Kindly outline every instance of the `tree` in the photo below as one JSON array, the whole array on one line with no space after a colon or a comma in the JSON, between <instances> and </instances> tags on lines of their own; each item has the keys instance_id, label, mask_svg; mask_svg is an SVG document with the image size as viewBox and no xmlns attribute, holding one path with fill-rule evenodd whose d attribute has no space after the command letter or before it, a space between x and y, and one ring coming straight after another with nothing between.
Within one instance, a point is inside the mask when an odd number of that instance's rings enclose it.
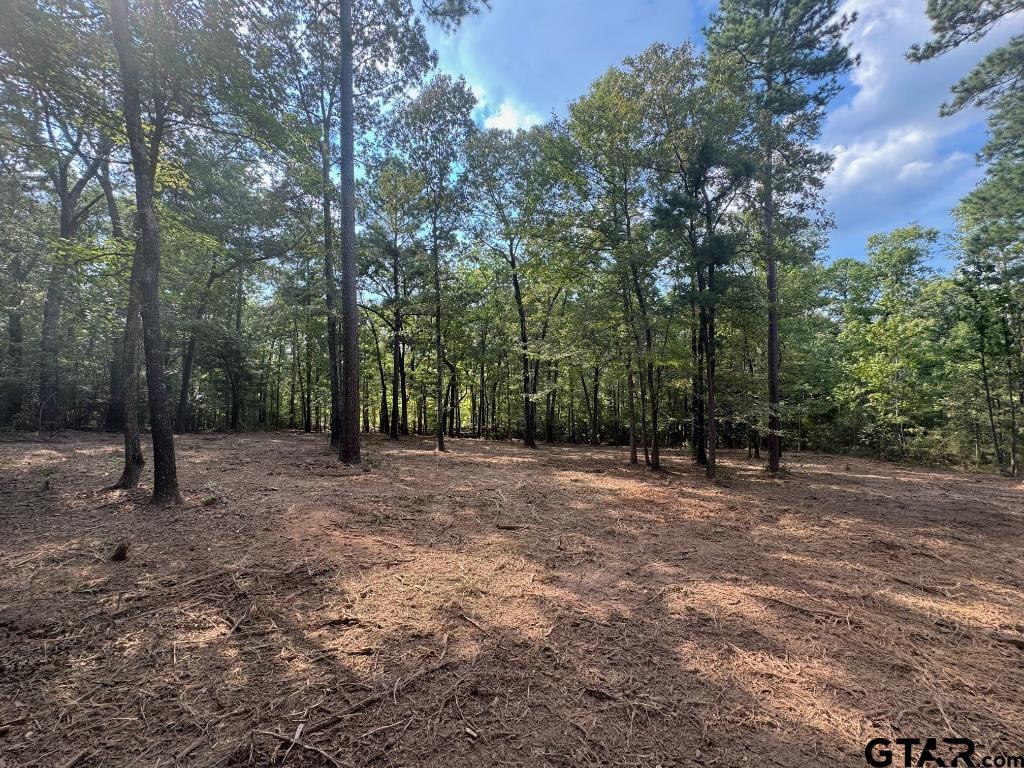
<instances>
[{"instance_id":1,"label":"tree","mask_svg":"<svg viewBox=\"0 0 1024 768\"><path fill-rule=\"evenodd\" d=\"M467 212L466 188L461 179L464 169L463 160L467 141L476 129L471 115L477 100L464 79L438 74L424 88L418 96L403 107L401 113L401 143L408 155L410 164L424 181L423 207L427 242L431 260L434 313L434 350L436 369L435 381L437 450L444 451L444 366L442 273L445 267L445 254L455 247L457 233Z\"/></svg>"},{"instance_id":2,"label":"tree","mask_svg":"<svg viewBox=\"0 0 1024 768\"><path fill-rule=\"evenodd\" d=\"M564 278L550 281L540 309L542 316L539 338L531 338L528 316L527 278L542 292L545 267L555 266L540 264L556 250L534 235L540 225L550 183L545 165L543 144L546 139L544 128L513 132L494 129L483 132L473 138L469 146L469 165L471 170L476 218L476 236L486 249L506 267L518 318L522 394L524 425L523 440L525 447L536 448L536 420L540 365L540 351L535 347L544 342L550 322L551 314L564 289Z\"/></svg>"},{"instance_id":3,"label":"tree","mask_svg":"<svg viewBox=\"0 0 1024 768\"><path fill-rule=\"evenodd\" d=\"M39 427L54 430L60 423L58 330L66 284L79 254L75 252L79 232L105 194L94 185L111 151L111 142L105 133L106 85L109 76L102 50L97 42L95 21L82 22L81 9L74 3L61 3L45 8L26 2L17 2L12 9L11 20L0 35L0 83L3 89L7 125L14 129L27 161L41 169L57 202L58 219L49 268L40 341Z\"/></svg>"},{"instance_id":4,"label":"tree","mask_svg":"<svg viewBox=\"0 0 1024 768\"><path fill-rule=\"evenodd\" d=\"M998 156L1008 151L1020 153L1024 111L1024 96L1020 87L1024 81L1024 35L1016 34L1006 44L989 53L973 70L952 88L954 99L942 107L943 115L951 115L971 104L988 107L993 111L989 119L994 133L987 148L989 156ZM933 38L925 44L913 45L908 54L909 59L919 62L940 56L967 42L974 42L981 39L1002 20L1024 10L1024 3L1019 0L928 0L926 10L932 22Z\"/></svg>"},{"instance_id":5,"label":"tree","mask_svg":"<svg viewBox=\"0 0 1024 768\"><path fill-rule=\"evenodd\" d=\"M754 117L752 127L758 146L757 186L751 203L758 213L761 256L765 265L768 299L767 358L769 406L769 471L778 472L781 458L781 416L778 266L778 242L805 225L804 216L813 207L832 158L815 148L827 103L840 91L839 76L856 63L841 39L856 17L839 13L837 1L793 0L765 3L760 0L724 0L706 32L710 50L742 62L751 90Z\"/></svg>"},{"instance_id":6,"label":"tree","mask_svg":"<svg viewBox=\"0 0 1024 768\"><path fill-rule=\"evenodd\" d=\"M181 0L158 6L126 0L111 0L108 19L118 63L123 106L122 111L134 178L140 309L143 330L150 422L154 451L154 503L179 501L172 423L170 416L160 311L161 234L156 202L156 184L165 143L176 128L184 124L199 130L224 130L231 124L227 117L231 108L243 112L261 101L252 94L260 86L245 63L257 60L251 41L243 39L238 9L230 3L217 4L211 14L201 0Z\"/></svg>"},{"instance_id":7,"label":"tree","mask_svg":"<svg viewBox=\"0 0 1024 768\"><path fill-rule=\"evenodd\" d=\"M552 155L567 188L561 195L571 200L567 208L575 225L563 218L566 237L578 248L609 257L621 279L615 281L621 291L619 305L634 346L633 353L643 374L640 383L641 419L645 421L650 414L650 430L644 429L644 451L651 469L660 469L660 368L656 350L655 319L659 311L660 292L657 275L665 254L651 246L651 227L647 214L651 169L650 157L651 143L643 123L643 85L629 70L629 61L625 69L611 69L593 84L587 94L570 105L568 121L556 131L556 154ZM596 417L596 406L590 416Z\"/></svg>"},{"instance_id":8,"label":"tree","mask_svg":"<svg viewBox=\"0 0 1024 768\"><path fill-rule=\"evenodd\" d=\"M340 459L347 463L358 463L360 459L359 416L359 312L357 300L357 266L355 228L355 138L356 120L353 15L353 0L340 0L340 72L341 220L342 234L341 261L342 345L343 373ZM381 37L380 44L385 52L406 51L409 45L407 33L410 28L422 36L422 30L411 0L400 0L397 9L393 2L382 2L384 14L394 13L402 23L395 26L383 25L385 32ZM488 0L421 0L420 11L423 17L450 29L457 27L464 17L488 6ZM368 72L387 70L388 59L371 56L366 66Z\"/></svg>"},{"instance_id":9,"label":"tree","mask_svg":"<svg viewBox=\"0 0 1024 768\"><path fill-rule=\"evenodd\" d=\"M390 328L392 340L392 398L389 419L389 433L392 438L408 434L408 395L405 356L408 343L405 326L407 314L411 313L412 291L419 287L422 277L418 256L420 249L417 235L422 226L421 209L424 182L422 177L396 156L390 155L370 167L370 177L361 201L364 207L363 219L368 231L364 273L374 292L383 297L380 314ZM384 313L390 309L390 318Z\"/></svg>"},{"instance_id":10,"label":"tree","mask_svg":"<svg viewBox=\"0 0 1024 768\"><path fill-rule=\"evenodd\" d=\"M674 51L659 47L652 48L633 64L649 84L645 90L651 103L652 132L662 140L656 163L664 179L663 203L654 210L657 221L683 244L699 308L698 353L702 355L705 374L706 412L700 413L699 426L707 447L704 455L708 479L714 479L716 470L717 420L717 357L716 310L722 291L722 275L736 254L739 238L733 210L754 171L747 132L747 107L741 83L736 81L734 62L717 58L710 63L695 57L688 45Z\"/></svg>"}]
</instances>

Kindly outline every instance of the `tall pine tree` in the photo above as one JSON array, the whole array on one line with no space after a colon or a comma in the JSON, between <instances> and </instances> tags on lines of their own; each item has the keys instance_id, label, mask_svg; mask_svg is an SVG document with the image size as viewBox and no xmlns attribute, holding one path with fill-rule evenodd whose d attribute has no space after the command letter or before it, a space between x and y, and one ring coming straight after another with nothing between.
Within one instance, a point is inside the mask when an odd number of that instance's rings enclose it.
<instances>
[{"instance_id":1,"label":"tall pine tree","mask_svg":"<svg viewBox=\"0 0 1024 768\"><path fill-rule=\"evenodd\" d=\"M753 202L758 215L760 250L765 267L769 308L767 340L769 412L769 470L777 473L781 459L781 411L778 264L778 244L789 235L807 225L833 157L815 148L828 103L841 89L839 77L856 63L842 37L856 17L839 13L837 0L723 0L706 33L711 53L735 57L745 68L754 102L753 130L758 146L758 164Z\"/></svg>"}]
</instances>

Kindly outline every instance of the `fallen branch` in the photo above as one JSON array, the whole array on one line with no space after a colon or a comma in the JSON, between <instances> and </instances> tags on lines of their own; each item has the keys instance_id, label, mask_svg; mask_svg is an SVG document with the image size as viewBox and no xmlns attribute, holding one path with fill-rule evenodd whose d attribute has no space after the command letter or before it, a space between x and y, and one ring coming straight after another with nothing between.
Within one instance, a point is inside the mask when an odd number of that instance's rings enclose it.
<instances>
[{"instance_id":1,"label":"fallen branch","mask_svg":"<svg viewBox=\"0 0 1024 768\"><path fill-rule=\"evenodd\" d=\"M486 628L465 614L461 614L461 617L470 624L472 625L485 635L489 634Z\"/></svg>"},{"instance_id":2,"label":"fallen branch","mask_svg":"<svg viewBox=\"0 0 1024 768\"><path fill-rule=\"evenodd\" d=\"M310 735L328 729L338 724L345 718L360 711L382 699L390 695L396 695L410 685L419 680L454 664L456 660L447 660L413 673L404 680L398 682L390 688L369 695L355 702L344 709L314 723L304 729L304 735Z\"/></svg>"},{"instance_id":3,"label":"fallen branch","mask_svg":"<svg viewBox=\"0 0 1024 768\"><path fill-rule=\"evenodd\" d=\"M760 599L770 603L774 603L809 616L816 617L826 617L830 619L841 621L849 621L849 617L840 615L830 611L805 607L776 598L763 595L757 595Z\"/></svg>"},{"instance_id":4,"label":"fallen branch","mask_svg":"<svg viewBox=\"0 0 1024 768\"><path fill-rule=\"evenodd\" d=\"M315 746L277 732L260 730L254 733L273 737L290 744L295 747L316 753L320 755L337 768L341 768L345 767L350 768L352 764L340 760L324 750Z\"/></svg>"}]
</instances>

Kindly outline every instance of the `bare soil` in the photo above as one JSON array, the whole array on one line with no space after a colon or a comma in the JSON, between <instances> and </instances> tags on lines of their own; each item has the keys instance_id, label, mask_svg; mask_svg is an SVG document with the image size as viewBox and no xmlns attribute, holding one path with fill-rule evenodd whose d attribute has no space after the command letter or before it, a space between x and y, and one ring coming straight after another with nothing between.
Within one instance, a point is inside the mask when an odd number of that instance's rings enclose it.
<instances>
[{"instance_id":1,"label":"bare soil","mask_svg":"<svg viewBox=\"0 0 1024 768\"><path fill-rule=\"evenodd\" d=\"M505 443L453 439L449 454L436 455L428 441L371 439L363 468L339 466L319 435L281 434L187 437L177 440L184 505L156 509L146 504L147 492L104 492L121 467L118 436L67 434L52 440L7 438L0 447L0 766L599 766L864 766L864 744L872 737L972 737L982 752L1024 754L1024 486L1012 480L817 455L789 455L789 474L774 480L744 454L725 452L721 483L711 486L685 456L669 452L664 474L627 466L625 450L561 446L530 451ZM119 544L128 544L125 559L110 560Z\"/></svg>"}]
</instances>

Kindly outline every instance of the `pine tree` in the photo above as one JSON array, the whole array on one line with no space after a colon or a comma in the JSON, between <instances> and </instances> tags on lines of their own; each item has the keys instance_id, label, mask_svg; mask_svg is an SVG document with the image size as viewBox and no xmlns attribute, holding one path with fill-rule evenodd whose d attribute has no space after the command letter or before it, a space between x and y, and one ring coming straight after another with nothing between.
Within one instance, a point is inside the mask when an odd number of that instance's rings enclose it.
<instances>
[{"instance_id":1,"label":"pine tree","mask_svg":"<svg viewBox=\"0 0 1024 768\"><path fill-rule=\"evenodd\" d=\"M828 102L840 91L839 77L856 63L841 38L856 17L838 13L838 0L723 0L706 33L711 53L734 58L745 69L754 103L753 129L759 146L758 183L753 202L759 216L761 254L765 267L768 297L768 327L767 334L769 417L769 471L778 472L781 459L781 411L778 265L780 240L806 225L806 213L811 210L831 164L831 156L815 149Z\"/></svg>"}]
</instances>

